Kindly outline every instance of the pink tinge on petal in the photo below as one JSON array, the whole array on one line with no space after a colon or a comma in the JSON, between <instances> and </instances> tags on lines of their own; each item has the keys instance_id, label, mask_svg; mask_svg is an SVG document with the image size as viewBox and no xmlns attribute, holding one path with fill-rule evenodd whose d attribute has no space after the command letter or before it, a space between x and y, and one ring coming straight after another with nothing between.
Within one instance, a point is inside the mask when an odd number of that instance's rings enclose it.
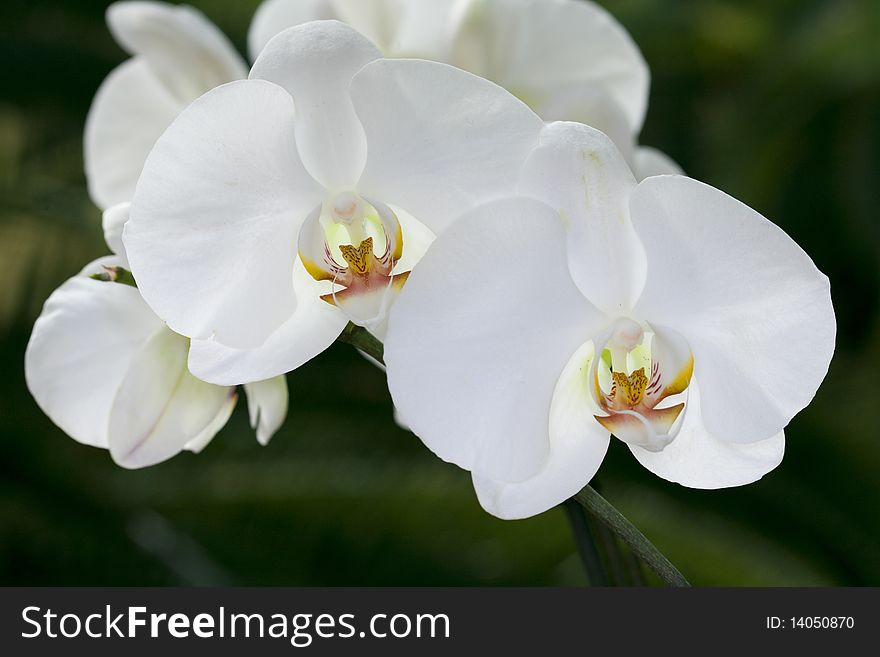
<instances>
[{"instance_id":1,"label":"pink tinge on petal","mask_svg":"<svg viewBox=\"0 0 880 657\"><path fill-rule=\"evenodd\" d=\"M382 323L391 304L401 290L408 277L409 273L389 275L374 272L366 276L353 277L350 286L340 291L320 296L325 301L336 306L346 314L353 323L369 328L374 324Z\"/></svg>"},{"instance_id":2,"label":"pink tinge on petal","mask_svg":"<svg viewBox=\"0 0 880 657\"><path fill-rule=\"evenodd\" d=\"M625 410L606 416L595 416L596 420L619 439L628 444L640 446L650 451L660 451L676 437L672 430L675 423L685 406L684 402L671 407L662 409L643 409L639 411Z\"/></svg>"}]
</instances>

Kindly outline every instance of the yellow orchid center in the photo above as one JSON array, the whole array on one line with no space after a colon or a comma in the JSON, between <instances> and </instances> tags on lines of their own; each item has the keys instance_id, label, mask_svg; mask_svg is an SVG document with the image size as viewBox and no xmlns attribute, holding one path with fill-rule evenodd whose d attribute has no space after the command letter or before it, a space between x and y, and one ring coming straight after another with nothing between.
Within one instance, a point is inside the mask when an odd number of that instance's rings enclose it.
<instances>
[{"instance_id":1,"label":"yellow orchid center","mask_svg":"<svg viewBox=\"0 0 880 657\"><path fill-rule=\"evenodd\" d=\"M618 372L612 371L612 376L613 384L610 396L615 401L622 401L628 407L634 407L642 401L648 381L644 368L640 368L628 375L623 372Z\"/></svg>"},{"instance_id":2,"label":"yellow orchid center","mask_svg":"<svg viewBox=\"0 0 880 657\"><path fill-rule=\"evenodd\" d=\"M374 258L373 251L373 238L369 237L360 243L358 247L351 245L340 245L339 247L345 261L352 270L358 274L367 274L371 268L371 263Z\"/></svg>"}]
</instances>

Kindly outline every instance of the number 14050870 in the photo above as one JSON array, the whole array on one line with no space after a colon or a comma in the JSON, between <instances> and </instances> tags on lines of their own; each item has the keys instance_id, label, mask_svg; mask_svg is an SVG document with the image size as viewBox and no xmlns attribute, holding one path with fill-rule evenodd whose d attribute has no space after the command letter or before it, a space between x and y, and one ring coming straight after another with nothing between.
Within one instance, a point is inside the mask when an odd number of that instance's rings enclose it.
<instances>
[{"instance_id":1,"label":"number 14050870","mask_svg":"<svg viewBox=\"0 0 880 657\"><path fill-rule=\"evenodd\" d=\"M766 629L853 629L855 624L853 616L795 616L784 618L776 616L768 616L766 619Z\"/></svg>"}]
</instances>

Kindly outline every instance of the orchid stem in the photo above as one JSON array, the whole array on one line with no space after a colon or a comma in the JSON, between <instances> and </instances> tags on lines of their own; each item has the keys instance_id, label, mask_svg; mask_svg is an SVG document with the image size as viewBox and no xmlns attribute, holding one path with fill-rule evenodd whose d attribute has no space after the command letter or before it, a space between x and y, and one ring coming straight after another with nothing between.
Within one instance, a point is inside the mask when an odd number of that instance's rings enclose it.
<instances>
[{"instance_id":1,"label":"orchid stem","mask_svg":"<svg viewBox=\"0 0 880 657\"><path fill-rule=\"evenodd\" d=\"M616 536L609 528L594 517L590 515L589 527L597 548L603 559L609 579L615 586L632 585L638 585L633 581L623 563L623 550L630 551L618 541ZM585 512L575 500L570 501Z\"/></svg>"},{"instance_id":2,"label":"orchid stem","mask_svg":"<svg viewBox=\"0 0 880 657\"><path fill-rule=\"evenodd\" d=\"M673 587L689 587L690 585L686 579L666 557L630 522L612 505L588 484L572 498L582 505L585 509L608 527L667 585Z\"/></svg>"},{"instance_id":3,"label":"orchid stem","mask_svg":"<svg viewBox=\"0 0 880 657\"><path fill-rule=\"evenodd\" d=\"M384 347L382 343L366 329L349 322L338 338L338 340L351 345L370 356L380 363L384 364Z\"/></svg>"},{"instance_id":4,"label":"orchid stem","mask_svg":"<svg viewBox=\"0 0 880 657\"><path fill-rule=\"evenodd\" d=\"M602 555L611 581L617 585L628 586L646 586L647 582L644 576L642 561L617 536L610 528L595 516L591 514L589 524L592 534L595 538L597 547ZM601 495L601 489L595 478L591 485Z\"/></svg>"},{"instance_id":5,"label":"orchid stem","mask_svg":"<svg viewBox=\"0 0 880 657\"><path fill-rule=\"evenodd\" d=\"M642 560L666 585L674 587L686 587L690 586L687 580L663 554L630 522L618 510L596 491L588 485L572 498L590 514L606 526ZM384 346L378 339L362 327L349 323L338 337L339 341L350 344L373 358L380 363L384 363Z\"/></svg>"},{"instance_id":6,"label":"orchid stem","mask_svg":"<svg viewBox=\"0 0 880 657\"><path fill-rule=\"evenodd\" d=\"M568 499L561 505L569 521L574 539L589 585L595 587L603 587L609 584L600 556L583 507L573 499Z\"/></svg>"}]
</instances>

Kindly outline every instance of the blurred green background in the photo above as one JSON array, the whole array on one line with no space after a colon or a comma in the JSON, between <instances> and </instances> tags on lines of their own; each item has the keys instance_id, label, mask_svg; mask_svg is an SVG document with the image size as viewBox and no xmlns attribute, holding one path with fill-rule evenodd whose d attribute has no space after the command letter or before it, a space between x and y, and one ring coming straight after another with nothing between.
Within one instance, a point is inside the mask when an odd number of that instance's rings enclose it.
<instances>
[{"instance_id":1,"label":"blurred green background","mask_svg":"<svg viewBox=\"0 0 880 657\"><path fill-rule=\"evenodd\" d=\"M241 404L230 424L201 456L184 455L142 472L115 468L106 452L75 444L43 416L25 390L22 358L32 323L51 290L104 251L99 214L86 195L81 156L82 127L92 95L105 75L126 57L103 26L103 0L27 0L0 4L0 58L4 63L0 106L0 459L0 584L479 585L576 585L584 583L564 515L557 509L526 521L502 522L481 511L474 497L467 474L436 459L412 436L394 426L382 375L343 344L290 375L291 411L287 424L267 448L257 447ZM603 491L698 585L880 585L880 335L878 279L880 240L880 4L875 0L706 0L690 3L655 0L622 0L604 3L634 35L653 70L652 101L642 141L669 152L691 175L724 189L772 218L800 243L831 278L839 326L838 351L831 370L814 403L791 422L783 465L756 485L718 492L687 490L643 471L620 443L614 444L598 478ZM193 2L226 31L241 49L256 0Z\"/></svg>"}]
</instances>

